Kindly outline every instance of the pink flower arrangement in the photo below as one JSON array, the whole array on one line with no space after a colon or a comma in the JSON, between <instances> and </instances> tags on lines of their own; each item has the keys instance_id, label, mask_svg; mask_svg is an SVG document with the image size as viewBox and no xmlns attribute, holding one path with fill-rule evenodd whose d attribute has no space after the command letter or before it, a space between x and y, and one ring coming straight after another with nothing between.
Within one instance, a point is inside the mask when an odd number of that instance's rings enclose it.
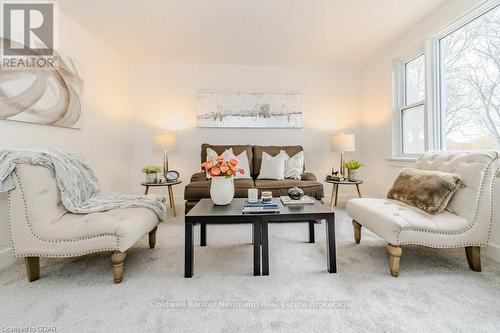
<instances>
[{"instance_id":1,"label":"pink flower arrangement","mask_svg":"<svg viewBox=\"0 0 500 333\"><path fill-rule=\"evenodd\" d=\"M231 177L237 174L237 173L244 174L244 169L237 168L238 161L234 158L224 162L224 158L221 156L217 156L215 160L211 160L207 161L201 165L202 169L213 177L221 176L226 177Z\"/></svg>"}]
</instances>

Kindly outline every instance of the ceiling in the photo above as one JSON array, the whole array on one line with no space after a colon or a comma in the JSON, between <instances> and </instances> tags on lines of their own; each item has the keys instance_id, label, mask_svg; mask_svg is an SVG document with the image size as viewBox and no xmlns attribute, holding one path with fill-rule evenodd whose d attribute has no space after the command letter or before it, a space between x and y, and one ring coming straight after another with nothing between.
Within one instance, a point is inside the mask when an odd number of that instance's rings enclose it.
<instances>
[{"instance_id":1,"label":"ceiling","mask_svg":"<svg viewBox=\"0 0 500 333\"><path fill-rule=\"evenodd\" d=\"M125 56L133 60L156 64L201 64L268 65L331 65L335 64L362 65L446 0L139 0L60 0L60 7L68 16Z\"/></svg>"}]
</instances>

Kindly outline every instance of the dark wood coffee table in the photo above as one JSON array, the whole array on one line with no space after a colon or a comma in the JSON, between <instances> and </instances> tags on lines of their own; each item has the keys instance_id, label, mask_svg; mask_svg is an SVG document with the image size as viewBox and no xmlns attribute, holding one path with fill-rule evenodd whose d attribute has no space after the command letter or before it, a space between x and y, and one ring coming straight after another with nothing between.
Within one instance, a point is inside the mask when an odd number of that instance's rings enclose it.
<instances>
[{"instance_id":1,"label":"dark wood coffee table","mask_svg":"<svg viewBox=\"0 0 500 333\"><path fill-rule=\"evenodd\" d=\"M193 276L194 268L194 242L193 229L195 224L200 224L201 230L201 237L200 246L206 246L206 224L223 224L246 223L253 224L253 248L254 270L254 276L261 276L260 257L260 215L254 215L242 214L242 208L244 199L234 199L229 205L223 206L217 206L209 199L202 199L193 207L185 217L185 277L189 278Z\"/></svg>"},{"instance_id":2,"label":"dark wood coffee table","mask_svg":"<svg viewBox=\"0 0 500 333\"><path fill-rule=\"evenodd\" d=\"M309 223L310 242L314 244L314 229L315 221L320 220L326 220L326 235L327 269L329 273L337 273L336 262L335 227L334 220L334 213L316 199L314 204L310 204L298 206L284 206L280 201L279 204L281 205L279 214L269 214L261 215L262 254L262 275L269 275L269 248L268 223L276 223L305 222ZM274 200L279 201L279 199Z\"/></svg>"},{"instance_id":3,"label":"dark wood coffee table","mask_svg":"<svg viewBox=\"0 0 500 333\"><path fill-rule=\"evenodd\" d=\"M334 213L317 200L314 204L299 206L285 206L275 198L280 206L280 213L256 214L242 214L242 206L246 199L235 199L227 206L215 206L210 199L201 199L185 217L185 277L192 277L194 268L194 244L193 229L195 224L201 224L200 242L201 246L206 246L206 224L245 223L253 223L253 239L254 275L259 276L261 272L260 261L260 252L262 246L262 275L269 275L269 248L268 223L306 222L309 226L309 242L314 243L314 227L317 220L326 220L327 271L331 273L336 273L336 257L335 236Z\"/></svg>"}]
</instances>

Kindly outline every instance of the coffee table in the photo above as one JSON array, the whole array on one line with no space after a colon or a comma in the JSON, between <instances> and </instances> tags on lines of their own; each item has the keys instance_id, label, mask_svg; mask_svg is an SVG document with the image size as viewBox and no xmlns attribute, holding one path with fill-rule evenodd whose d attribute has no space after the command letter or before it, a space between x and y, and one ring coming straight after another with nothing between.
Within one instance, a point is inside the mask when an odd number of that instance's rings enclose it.
<instances>
[{"instance_id":1,"label":"coffee table","mask_svg":"<svg viewBox=\"0 0 500 333\"><path fill-rule=\"evenodd\" d=\"M324 205L318 201L314 199L316 203L297 206L286 206L279 202L280 210L280 214L270 214L260 215L261 219L262 251L262 275L269 275L269 248L268 223L276 223L305 222L309 223L310 243L314 243L314 231L315 221L320 220L326 220L326 235L327 269L329 273L336 273L336 257L335 234L334 213ZM279 201L279 199L274 200Z\"/></svg>"},{"instance_id":2,"label":"coffee table","mask_svg":"<svg viewBox=\"0 0 500 333\"><path fill-rule=\"evenodd\" d=\"M201 237L200 246L206 246L206 224L229 224L240 223L247 224L249 223L253 225L253 248L254 276L261 276L260 257L260 243L261 239L260 232L260 216L256 215L242 214L242 208L244 199L234 199L229 205L221 206L217 206L209 199L202 199L186 214L185 219L185 277L189 278L193 276L194 268L194 242L193 229L195 224L200 224L201 232Z\"/></svg>"},{"instance_id":3,"label":"coffee table","mask_svg":"<svg viewBox=\"0 0 500 333\"><path fill-rule=\"evenodd\" d=\"M336 258L334 213L321 203L315 200L314 204L299 206L285 206L277 199L273 199L280 204L280 213L252 214L242 214L242 207L246 199L235 199L227 206L215 206L210 199L202 199L185 215L185 278L193 277L194 267L194 242L193 229L195 224L200 224L201 228L200 239L201 246L206 246L207 224L253 223L253 250L254 272L255 276L261 275L260 259L262 246L262 275L269 275L269 246L268 223L280 223L297 222L308 223L309 229L309 242L314 243L314 228L316 220L326 220L327 271L331 273L336 273Z\"/></svg>"}]
</instances>

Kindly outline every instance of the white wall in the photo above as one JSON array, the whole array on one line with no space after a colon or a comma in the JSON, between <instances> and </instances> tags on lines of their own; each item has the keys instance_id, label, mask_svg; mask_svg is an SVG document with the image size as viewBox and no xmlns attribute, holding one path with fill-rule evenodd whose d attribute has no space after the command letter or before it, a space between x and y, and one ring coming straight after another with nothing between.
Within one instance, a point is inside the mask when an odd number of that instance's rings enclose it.
<instances>
[{"instance_id":1,"label":"white wall","mask_svg":"<svg viewBox=\"0 0 500 333\"><path fill-rule=\"evenodd\" d=\"M170 155L171 167L180 171L185 185L192 173L199 171L200 144L206 142L216 144L303 145L306 153L306 167L321 179L329 172L332 165L338 166L338 155L330 152L329 142L331 134L343 131L357 134L358 151L346 157L360 159L366 166L359 171L366 182L361 189L369 196L384 196L401 167L408 164L386 160L391 156L391 70L391 59L410 56L423 47L425 38L473 6L478 0L454 0L448 2L418 24L365 67L359 76L359 69L340 67L217 66L173 66L133 64L123 60L121 56L63 15L61 19L61 53L73 57L84 69L85 88L84 99L84 129L74 130L28 124L0 121L0 149L13 148L35 148L56 147L77 152L85 156L101 181L104 191L118 191L143 193L139 183L144 179L140 169L146 164L161 164L161 155L153 151L152 136L157 132L167 130L178 135L178 151ZM299 91L303 93L304 105L304 129L199 129L195 128L196 94L199 90L280 92L287 91ZM6 197L0 194L0 267L12 260L8 243ZM500 205L496 206L492 245L500 245ZM175 191L179 207L183 202L183 186L176 186ZM353 189L342 189L341 202L356 194ZM489 247L489 255L500 259L500 247ZM331 187L325 185L326 197L330 196Z\"/></svg>"},{"instance_id":2,"label":"white wall","mask_svg":"<svg viewBox=\"0 0 500 333\"><path fill-rule=\"evenodd\" d=\"M361 169L361 175L366 181L364 187L366 192L369 196L384 197L402 167L412 166L412 163L388 160L392 154L392 60L407 58L416 55L418 51L423 51L426 39L455 19L464 14L483 1L473 0L454 0L446 3L420 22L407 33L402 35L398 42L391 45L381 54L366 65L361 74L361 101L360 130L362 134L360 150L365 167ZM491 245L485 250L486 254L500 261L500 208L496 207ZM496 192L500 194L500 181L497 181Z\"/></svg>"},{"instance_id":3,"label":"white wall","mask_svg":"<svg viewBox=\"0 0 500 333\"><path fill-rule=\"evenodd\" d=\"M124 191L128 189L129 163L130 158L128 146L131 139L128 132L133 111L129 70L130 66L121 60L120 56L65 16L61 14L60 21L61 54L72 57L83 72L84 84L84 121L82 130L78 130L4 121L0 121L0 149L15 149L58 148L78 153L85 157L100 179L103 191ZM7 206L5 194L0 194L0 267L13 260L9 247L7 223Z\"/></svg>"},{"instance_id":4,"label":"white wall","mask_svg":"<svg viewBox=\"0 0 500 333\"><path fill-rule=\"evenodd\" d=\"M139 172L143 165L150 163L161 164L161 154L155 153L152 146L152 135L159 131L168 130L178 135L178 151L170 155L170 167L179 170L185 185L189 180L191 175L200 170L200 147L201 143L226 144L282 145L299 144L305 146L306 168L316 174L320 180L330 171L333 164L338 165L338 156L330 152L330 137L332 133L342 131L358 133L356 126L358 115L358 90L359 84L357 71L343 68L255 66L141 66L134 80L138 99L137 114L134 127L133 168L132 185L138 194L141 190L137 184L145 177ZM222 91L256 91L271 92L298 91L303 93L304 113L304 129L208 129L196 128L196 96L198 91L207 89ZM175 191L179 203L183 202L183 186L176 186ZM326 187L328 196L330 188Z\"/></svg>"}]
</instances>

